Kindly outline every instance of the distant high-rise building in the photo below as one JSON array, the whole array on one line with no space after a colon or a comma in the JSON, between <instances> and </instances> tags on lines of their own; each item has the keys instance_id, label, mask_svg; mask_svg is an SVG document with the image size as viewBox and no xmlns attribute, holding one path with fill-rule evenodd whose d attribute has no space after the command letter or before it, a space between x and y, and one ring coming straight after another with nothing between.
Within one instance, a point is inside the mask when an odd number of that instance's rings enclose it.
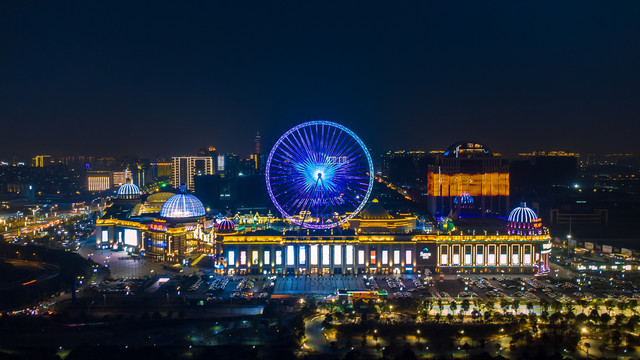
<instances>
[{"instance_id":1,"label":"distant high-rise building","mask_svg":"<svg viewBox=\"0 0 640 360\"><path fill-rule=\"evenodd\" d=\"M150 164L152 171L152 176L154 180L156 180L160 178L170 178L172 175L172 163L168 162L158 162L154 163L150 163Z\"/></svg>"},{"instance_id":2,"label":"distant high-rise building","mask_svg":"<svg viewBox=\"0 0 640 360\"><path fill-rule=\"evenodd\" d=\"M191 191L195 190L194 181L194 176L201 175L210 175L214 174L213 159L211 156L185 156L181 157L172 157L172 179L174 187L178 187L183 184L186 185L187 189Z\"/></svg>"},{"instance_id":3,"label":"distant high-rise building","mask_svg":"<svg viewBox=\"0 0 640 360\"><path fill-rule=\"evenodd\" d=\"M224 173L225 171L225 159L224 155L218 155L217 158L217 173Z\"/></svg>"},{"instance_id":4,"label":"distant high-rise building","mask_svg":"<svg viewBox=\"0 0 640 360\"><path fill-rule=\"evenodd\" d=\"M253 165L252 167L256 170L260 171L264 165L264 155L262 153L261 137L258 132L253 141L253 151L250 157L251 162L252 160Z\"/></svg>"},{"instance_id":5,"label":"distant high-rise building","mask_svg":"<svg viewBox=\"0 0 640 360\"><path fill-rule=\"evenodd\" d=\"M50 166L52 162L52 158L51 155L36 155L32 160L32 166L35 167L41 167Z\"/></svg>"},{"instance_id":6,"label":"distant high-rise building","mask_svg":"<svg viewBox=\"0 0 640 360\"><path fill-rule=\"evenodd\" d=\"M254 145L253 154L262 154L261 139L261 137L258 132L255 138L254 139Z\"/></svg>"},{"instance_id":7,"label":"distant high-rise building","mask_svg":"<svg viewBox=\"0 0 640 360\"><path fill-rule=\"evenodd\" d=\"M129 170L126 170L122 171L116 171L112 172L112 178L114 187L115 186L120 186L127 183L130 178L131 180L131 174Z\"/></svg>"},{"instance_id":8,"label":"distant high-rise building","mask_svg":"<svg viewBox=\"0 0 640 360\"><path fill-rule=\"evenodd\" d=\"M109 171L87 171L87 187L88 191L94 192L98 192L107 190L112 187L113 179L113 173Z\"/></svg>"},{"instance_id":9,"label":"distant high-rise building","mask_svg":"<svg viewBox=\"0 0 640 360\"><path fill-rule=\"evenodd\" d=\"M95 161L95 157L91 156L66 156L59 161L66 165L72 169L84 169L88 170L92 169Z\"/></svg>"}]
</instances>

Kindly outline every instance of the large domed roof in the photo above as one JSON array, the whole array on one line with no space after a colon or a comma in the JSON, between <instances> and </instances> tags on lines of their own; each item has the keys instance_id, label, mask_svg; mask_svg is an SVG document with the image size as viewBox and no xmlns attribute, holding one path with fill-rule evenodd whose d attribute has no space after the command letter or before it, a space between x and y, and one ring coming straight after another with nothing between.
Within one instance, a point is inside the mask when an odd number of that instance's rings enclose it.
<instances>
[{"instance_id":1,"label":"large domed roof","mask_svg":"<svg viewBox=\"0 0 640 360\"><path fill-rule=\"evenodd\" d=\"M230 233L235 232L235 223L228 219L221 221L217 226L218 229L217 232L222 233Z\"/></svg>"},{"instance_id":2,"label":"large domed roof","mask_svg":"<svg viewBox=\"0 0 640 360\"><path fill-rule=\"evenodd\" d=\"M123 198L129 198L139 196L141 193L140 189L135 184L127 183L119 187L117 193L118 197Z\"/></svg>"},{"instance_id":3,"label":"large domed roof","mask_svg":"<svg viewBox=\"0 0 640 360\"><path fill-rule=\"evenodd\" d=\"M520 207L517 207L510 212L508 219L507 230L509 234L528 235L538 235L543 233L541 220L534 211L526 206L526 203L522 202Z\"/></svg>"},{"instance_id":4,"label":"large domed roof","mask_svg":"<svg viewBox=\"0 0 640 360\"><path fill-rule=\"evenodd\" d=\"M537 214L530 208L526 207L526 203L521 203L521 206L516 208L512 210L508 217L508 222L525 223L530 223L536 221L538 218Z\"/></svg>"},{"instance_id":5,"label":"large domed roof","mask_svg":"<svg viewBox=\"0 0 640 360\"><path fill-rule=\"evenodd\" d=\"M189 194L180 193L172 196L164 203L160 211L160 216L167 218L186 218L204 216L206 213L205 209L201 201L194 196Z\"/></svg>"}]
</instances>

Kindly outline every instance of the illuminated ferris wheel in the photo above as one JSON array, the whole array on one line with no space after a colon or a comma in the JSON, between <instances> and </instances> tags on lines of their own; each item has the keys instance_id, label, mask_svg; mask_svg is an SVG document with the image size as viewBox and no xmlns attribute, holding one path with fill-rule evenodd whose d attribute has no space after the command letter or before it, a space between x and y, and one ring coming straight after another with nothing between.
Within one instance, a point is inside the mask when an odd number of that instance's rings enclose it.
<instances>
[{"instance_id":1,"label":"illuminated ferris wheel","mask_svg":"<svg viewBox=\"0 0 640 360\"><path fill-rule=\"evenodd\" d=\"M372 159L365 145L357 135L342 125L327 121L311 121L296 126L282 135L271 150L266 165L266 183L268 192L275 206L287 219L300 226L312 229L327 229L341 225L357 214L366 204L372 190L374 178Z\"/></svg>"}]
</instances>

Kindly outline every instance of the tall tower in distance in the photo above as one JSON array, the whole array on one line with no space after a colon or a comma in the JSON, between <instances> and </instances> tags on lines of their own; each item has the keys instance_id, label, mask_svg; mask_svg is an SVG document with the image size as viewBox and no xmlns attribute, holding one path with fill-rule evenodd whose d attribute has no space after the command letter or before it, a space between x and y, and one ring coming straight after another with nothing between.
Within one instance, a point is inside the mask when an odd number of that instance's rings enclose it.
<instances>
[{"instance_id":1,"label":"tall tower in distance","mask_svg":"<svg viewBox=\"0 0 640 360\"><path fill-rule=\"evenodd\" d=\"M261 139L259 132L258 131L254 139L254 149L253 154L258 154L256 155L262 154Z\"/></svg>"},{"instance_id":2,"label":"tall tower in distance","mask_svg":"<svg viewBox=\"0 0 640 360\"><path fill-rule=\"evenodd\" d=\"M255 169L259 169L262 165L262 160L261 162L262 154L261 137L259 133L258 131L253 141L253 151L251 155L251 159L254 161L254 165Z\"/></svg>"}]
</instances>

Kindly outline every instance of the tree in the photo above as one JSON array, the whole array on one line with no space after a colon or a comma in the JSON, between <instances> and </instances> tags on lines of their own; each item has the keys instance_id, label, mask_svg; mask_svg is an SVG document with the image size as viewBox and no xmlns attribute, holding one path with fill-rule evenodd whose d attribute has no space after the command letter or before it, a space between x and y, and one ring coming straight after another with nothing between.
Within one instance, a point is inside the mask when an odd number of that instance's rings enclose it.
<instances>
[{"instance_id":1,"label":"tree","mask_svg":"<svg viewBox=\"0 0 640 360\"><path fill-rule=\"evenodd\" d=\"M452 313L455 313L457 309L457 304L455 300L452 300L449 305L449 308Z\"/></svg>"},{"instance_id":2,"label":"tree","mask_svg":"<svg viewBox=\"0 0 640 360\"><path fill-rule=\"evenodd\" d=\"M537 327L537 317L535 313L531 312L530 312L528 316L529 318L529 322L532 326L532 327L535 331Z\"/></svg>"},{"instance_id":3,"label":"tree","mask_svg":"<svg viewBox=\"0 0 640 360\"><path fill-rule=\"evenodd\" d=\"M622 342L622 334L617 330L615 330L611 332L611 342L613 346L617 349L618 349Z\"/></svg>"},{"instance_id":4,"label":"tree","mask_svg":"<svg viewBox=\"0 0 640 360\"><path fill-rule=\"evenodd\" d=\"M606 301L605 299L604 305L607 310L607 312L611 312L615 306L615 304L613 300L611 299L607 299Z\"/></svg>"},{"instance_id":5,"label":"tree","mask_svg":"<svg viewBox=\"0 0 640 360\"><path fill-rule=\"evenodd\" d=\"M484 318L485 322L489 322L489 319L490 321L492 315L492 311L488 310L484 312Z\"/></svg>"},{"instance_id":6,"label":"tree","mask_svg":"<svg viewBox=\"0 0 640 360\"><path fill-rule=\"evenodd\" d=\"M585 345L587 357L589 357L589 349L591 348L591 344L589 342L585 342L584 345Z\"/></svg>"},{"instance_id":7,"label":"tree","mask_svg":"<svg viewBox=\"0 0 640 360\"><path fill-rule=\"evenodd\" d=\"M574 306L573 302L566 302L565 305L564 305L567 312L574 312L575 308L575 304Z\"/></svg>"},{"instance_id":8,"label":"tree","mask_svg":"<svg viewBox=\"0 0 640 360\"><path fill-rule=\"evenodd\" d=\"M628 303L624 301L618 301L616 305L617 305L617 307L621 313L624 313L628 306Z\"/></svg>"},{"instance_id":9,"label":"tree","mask_svg":"<svg viewBox=\"0 0 640 360\"><path fill-rule=\"evenodd\" d=\"M533 311L534 307L534 305L532 301L528 301L526 305L528 312L530 315Z\"/></svg>"},{"instance_id":10,"label":"tree","mask_svg":"<svg viewBox=\"0 0 640 360\"><path fill-rule=\"evenodd\" d=\"M470 352L471 346L467 343L465 342L462 346L462 348L465 352L467 355L468 357L469 350Z\"/></svg>"},{"instance_id":11,"label":"tree","mask_svg":"<svg viewBox=\"0 0 640 360\"><path fill-rule=\"evenodd\" d=\"M485 307L486 311L493 311L495 306L495 302L491 299L487 299L486 304L485 302Z\"/></svg>"},{"instance_id":12,"label":"tree","mask_svg":"<svg viewBox=\"0 0 640 360\"><path fill-rule=\"evenodd\" d=\"M640 321L640 316L636 315L632 315L628 320L626 326L629 331L635 331L636 326L637 326Z\"/></svg>"},{"instance_id":13,"label":"tree","mask_svg":"<svg viewBox=\"0 0 640 360\"><path fill-rule=\"evenodd\" d=\"M432 309L434 304L433 303L433 299L431 298L426 298L423 302L423 310L428 314Z\"/></svg>"},{"instance_id":14,"label":"tree","mask_svg":"<svg viewBox=\"0 0 640 360\"><path fill-rule=\"evenodd\" d=\"M514 310L516 315L517 315L520 305L520 301L517 299L513 299L512 303L512 307Z\"/></svg>"},{"instance_id":15,"label":"tree","mask_svg":"<svg viewBox=\"0 0 640 360\"><path fill-rule=\"evenodd\" d=\"M600 319L599 313L598 313L597 309L592 309L589 315L589 319L595 322L599 321Z\"/></svg>"},{"instance_id":16,"label":"tree","mask_svg":"<svg viewBox=\"0 0 640 360\"><path fill-rule=\"evenodd\" d=\"M609 313L603 313L600 317L600 321L601 325L607 326L610 321L611 321L611 315L610 317Z\"/></svg>"},{"instance_id":17,"label":"tree","mask_svg":"<svg viewBox=\"0 0 640 360\"><path fill-rule=\"evenodd\" d=\"M569 321L571 321L575 319L576 317L575 313L572 311L565 313L565 319Z\"/></svg>"},{"instance_id":18,"label":"tree","mask_svg":"<svg viewBox=\"0 0 640 360\"><path fill-rule=\"evenodd\" d=\"M580 323L583 323L587 321L588 319L587 315L586 315L583 313L576 315L576 321Z\"/></svg>"},{"instance_id":19,"label":"tree","mask_svg":"<svg viewBox=\"0 0 640 360\"><path fill-rule=\"evenodd\" d=\"M506 314L507 311L511 304L509 300L503 298L500 302L500 305L502 309L504 314Z\"/></svg>"},{"instance_id":20,"label":"tree","mask_svg":"<svg viewBox=\"0 0 640 360\"><path fill-rule=\"evenodd\" d=\"M541 299L540 302L540 306L542 310L542 312L548 312L549 308L549 303L545 299Z\"/></svg>"},{"instance_id":21,"label":"tree","mask_svg":"<svg viewBox=\"0 0 640 360\"><path fill-rule=\"evenodd\" d=\"M623 326L626 319L626 317L624 314L620 313L615 316L615 323L614 323L616 327L620 328Z\"/></svg>"},{"instance_id":22,"label":"tree","mask_svg":"<svg viewBox=\"0 0 640 360\"><path fill-rule=\"evenodd\" d=\"M581 313L585 314L584 313L585 307L587 306L588 302L584 299L579 299L578 301L577 299L577 303L581 308Z\"/></svg>"},{"instance_id":23,"label":"tree","mask_svg":"<svg viewBox=\"0 0 640 360\"><path fill-rule=\"evenodd\" d=\"M632 299L628 301L628 306L632 311L635 314L637 314L638 299Z\"/></svg>"},{"instance_id":24,"label":"tree","mask_svg":"<svg viewBox=\"0 0 640 360\"><path fill-rule=\"evenodd\" d=\"M470 303L468 299L464 299L461 304L461 311L462 309L463 313L467 313L469 311L470 307Z\"/></svg>"}]
</instances>

